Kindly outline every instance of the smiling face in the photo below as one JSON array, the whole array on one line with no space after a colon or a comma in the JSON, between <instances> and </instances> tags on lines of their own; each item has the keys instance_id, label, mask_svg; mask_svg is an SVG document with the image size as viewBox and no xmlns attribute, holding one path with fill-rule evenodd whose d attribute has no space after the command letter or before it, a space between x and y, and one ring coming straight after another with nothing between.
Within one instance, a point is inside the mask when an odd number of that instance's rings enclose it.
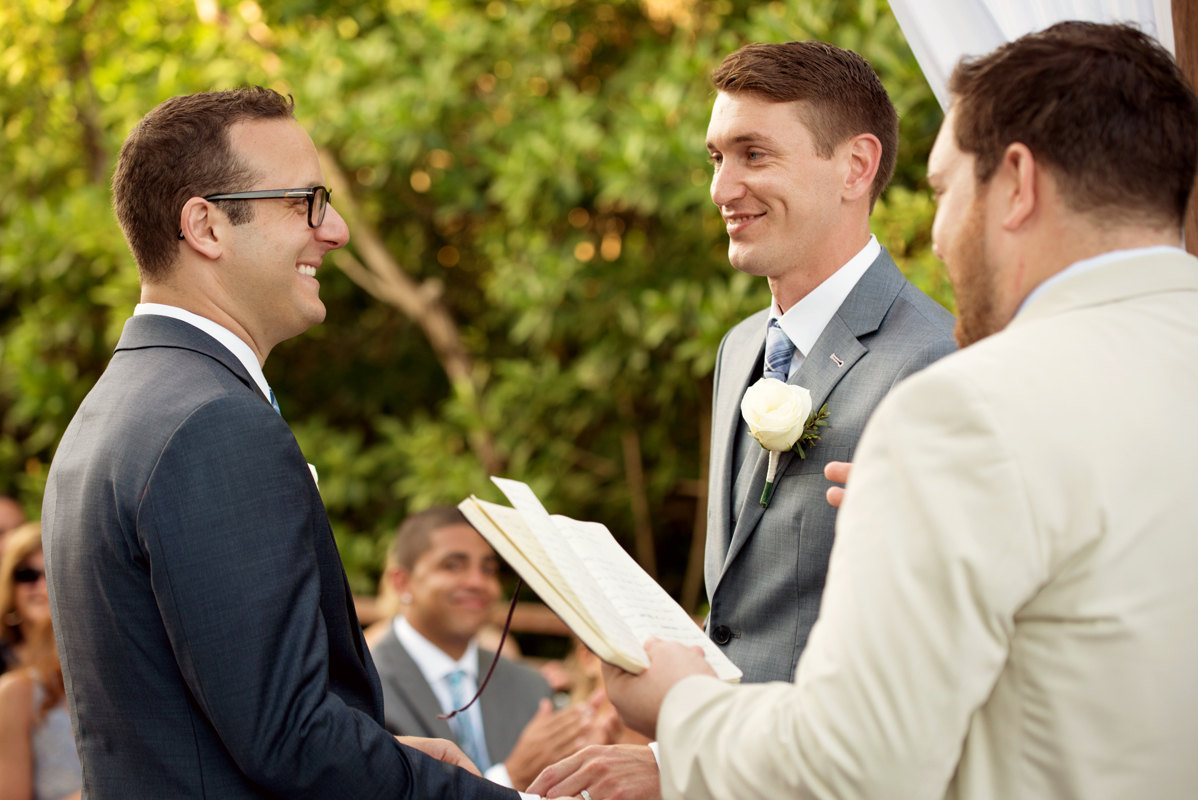
<instances>
[{"instance_id":1,"label":"smiling face","mask_svg":"<svg viewBox=\"0 0 1198 800\"><path fill-rule=\"evenodd\" d=\"M458 658L488 618L492 607L501 595L497 557L484 539L469 525L457 524L438 529L429 534L429 547L417 560L410 571L402 567L398 569L396 586L400 594L411 594L405 615L415 629L454 658Z\"/></svg>"},{"instance_id":2,"label":"smiling face","mask_svg":"<svg viewBox=\"0 0 1198 800\"><path fill-rule=\"evenodd\" d=\"M819 260L839 228L845 175L841 160L819 156L814 139L803 120L803 102L774 102L751 93L719 93L715 101L707 135L707 146L714 168L710 197L720 210L730 238L729 259L734 267L749 274L774 278Z\"/></svg>"},{"instance_id":3,"label":"smiling face","mask_svg":"<svg viewBox=\"0 0 1198 800\"><path fill-rule=\"evenodd\" d=\"M988 255L986 224L987 209L984 188L978 186L974 170L976 158L959 150L953 131L953 115L951 111L944 121L929 158L928 179L936 198L937 208L932 230L933 252L944 262L956 296L958 318L954 334L959 346L963 348L1002 329L1007 324L1000 311L998 267Z\"/></svg>"},{"instance_id":4,"label":"smiling face","mask_svg":"<svg viewBox=\"0 0 1198 800\"><path fill-rule=\"evenodd\" d=\"M348 227L330 204L322 224L316 229L307 225L307 203L304 198L253 200L255 217L247 224L228 227L218 274L230 307L227 311L241 324L263 355L279 342L297 335L323 320L326 311L319 297L319 284L315 274L326 254L348 242ZM236 123L229 132L232 149L259 177L247 190L304 188L325 184L315 146L302 127L292 119Z\"/></svg>"}]
</instances>

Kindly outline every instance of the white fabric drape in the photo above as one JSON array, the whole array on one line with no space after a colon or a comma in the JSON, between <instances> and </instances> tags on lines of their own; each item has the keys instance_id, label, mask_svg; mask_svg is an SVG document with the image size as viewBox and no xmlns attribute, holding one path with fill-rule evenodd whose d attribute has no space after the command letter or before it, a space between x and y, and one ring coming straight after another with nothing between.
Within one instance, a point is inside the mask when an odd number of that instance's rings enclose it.
<instances>
[{"instance_id":1,"label":"white fabric drape","mask_svg":"<svg viewBox=\"0 0 1198 800\"><path fill-rule=\"evenodd\" d=\"M891 7L932 89L943 108L948 102L947 81L958 61L965 56L982 55L1027 33L1044 29L1057 22L1071 19L1105 23L1116 22L1133 22L1158 39L1170 52L1174 52L1171 0L890 0Z\"/></svg>"}]
</instances>

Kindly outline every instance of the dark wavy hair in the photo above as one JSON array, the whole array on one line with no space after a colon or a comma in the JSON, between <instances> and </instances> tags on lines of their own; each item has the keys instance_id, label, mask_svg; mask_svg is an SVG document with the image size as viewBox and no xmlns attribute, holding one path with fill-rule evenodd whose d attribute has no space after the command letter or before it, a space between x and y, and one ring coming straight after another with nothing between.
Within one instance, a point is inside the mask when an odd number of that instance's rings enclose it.
<instances>
[{"instance_id":1,"label":"dark wavy hair","mask_svg":"<svg viewBox=\"0 0 1198 800\"><path fill-rule=\"evenodd\" d=\"M1198 100L1170 54L1153 39L1131 25L1064 22L1013 41L982 57L961 61L950 80L955 135L959 149L976 156L976 177L982 185L993 176L1009 144L1023 143L1055 173L1066 202L1074 212L1115 213L1120 216L1181 223L1198 166Z\"/></svg>"}]
</instances>

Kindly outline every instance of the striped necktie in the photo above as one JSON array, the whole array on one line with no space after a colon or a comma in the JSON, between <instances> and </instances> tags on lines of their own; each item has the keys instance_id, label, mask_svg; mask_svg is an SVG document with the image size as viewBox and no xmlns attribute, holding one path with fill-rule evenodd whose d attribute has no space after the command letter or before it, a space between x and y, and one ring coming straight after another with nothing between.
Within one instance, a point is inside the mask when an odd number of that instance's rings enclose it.
<instances>
[{"instance_id":1,"label":"striped necktie","mask_svg":"<svg viewBox=\"0 0 1198 800\"><path fill-rule=\"evenodd\" d=\"M268 387L270 404L275 411L281 416L281 410L278 404L274 394L273 389Z\"/></svg>"},{"instance_id":2,"label":"striped necktie","mask_svg":"<svg viewBox=\"0 0 1198 800\"><path fill-rule=\"evenodd\" d=\"M779 325L777 318L771 318L767 330L764 367L763 377L768 378L774 378L784 382L787 380L791 362L793 357L794 345Z\"/></svg>"},{"instance_id":3,"label":"striped necktie","mask_svg":"<svg viewBox=\"0 0 1198 800\"><path fill-rule=\"evenodd\" d=\"M471 759L481 772L485 772L491 765L487 754L485 742L474 724L473 716L467 711L457 715L453 721L457 723L457 732L460 746L464 753ZM457 670L447 675L453 708L460 708L468 702L470 698L466 682L467 673L463 670Z\"/></svg>"}]
</instances>

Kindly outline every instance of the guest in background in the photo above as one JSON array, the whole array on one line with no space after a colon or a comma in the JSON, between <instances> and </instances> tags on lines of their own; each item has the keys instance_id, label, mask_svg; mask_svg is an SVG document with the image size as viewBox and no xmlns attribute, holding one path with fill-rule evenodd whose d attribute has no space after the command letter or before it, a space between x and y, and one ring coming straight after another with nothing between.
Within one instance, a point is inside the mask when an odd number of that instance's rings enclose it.
<instances>
[{"instance_id":1,"label":"guest in background","mask_svg":"<svg viewBox=\"0 0 1198 800\"><path fill-rule=\"evenodd\" d=\"M391 631L395 618L405 613L404 603L394 586L394 572L398 565L394 547L389 547L385 558L383 573L379 579L377 595L373 600L371 621L368 625L362 609L362 598L355 598L359 617L366 626L363 632L364 639L371 650ZM503 637L501 624L497 624L493 616L478 631L476 638L482 648L495 652L502 645L500 655L511 660L519 661L523 654L514 636Z\"/></svg>"},{"instance_id":2,"label":"guest in background","mask_svg":"<svg viewBox=\"0 0 1198 800\"><path fill-rule=\"evenodd\" d=\"M549 685L537 671L508 659L499 659L486 690L475 704L449 721L438 719L439 714L448 713L472 700L495 655L478 646L478 634L501 595L498 560L491 548L454 507L441 506L408 517L400 527L391 549L390 566L385 577L405 608L371 649L382 682L386 725L393 734L446 738L458 743L490 780L522 790L546 767L588 745L610 742L610 730L617 724L614 713L595 714L595 707L606 700L603 695L554 713Z\"/></svg>"},{"instance_id":3,"label":"guest in background","mask_svg":"<svg viewBox=\"0 0 1198 800\"><path fill-rule=\"evenodd\" d=\"M45 578L40 523L27 523L7 533L8 546L0 557L3 571L0 581L0 673L13 669L26 660L29 638L35 626L51 621Z\"/></svg>"},{"instance_id":4,"label":"guest in background","mask_svg":"<svg viewBox=\"0 0 1198 800\"><path fill-rule=\"evenodd\" d=\"M81 771L66 705L62 673L53 639L43 562L40 523L30 523L13 530L0 565L0 612L5 640L12 642L10 651L16 655L16 666L0 679L0 800L67 800L80 797Z\"/></svg>"}]
</instances>

